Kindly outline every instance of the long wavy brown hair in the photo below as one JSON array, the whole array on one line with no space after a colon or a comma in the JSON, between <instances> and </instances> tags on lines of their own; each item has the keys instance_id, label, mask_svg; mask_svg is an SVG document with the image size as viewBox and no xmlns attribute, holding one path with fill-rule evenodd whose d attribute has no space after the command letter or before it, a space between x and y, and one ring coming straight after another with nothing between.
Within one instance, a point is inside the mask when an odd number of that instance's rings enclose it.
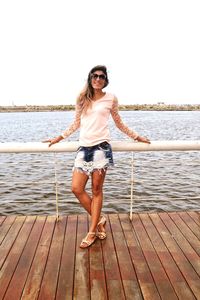
<instances>
[{"instance_id":1,"label":"long wavy brown hair","mask_svg":"<svg viewBox=\"0 0 200 300\"><path fill-rule=\"evenodd\" d=\"M94 95L94 90L91 83L91 78L93 73L97 71L102 71L106 77L104 87L102 88L105 88L108 84L109 82L107 74L107 70L106 66L102 65L97 65L91 69L88 75L87 82L84 88L81 92L77 99L77 103L83 113L85 113L90 106L91 104L92 99Z\"/></svg>"}]
</instances>

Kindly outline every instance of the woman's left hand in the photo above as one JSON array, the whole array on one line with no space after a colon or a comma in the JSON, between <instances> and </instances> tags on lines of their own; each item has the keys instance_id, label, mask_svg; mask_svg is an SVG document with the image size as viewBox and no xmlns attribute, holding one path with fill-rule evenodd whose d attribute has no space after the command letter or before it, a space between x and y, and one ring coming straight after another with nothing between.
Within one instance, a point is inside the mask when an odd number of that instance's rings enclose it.
<instances>
[{"instance_id":1,"label":"woman's left hand","mask_svg":"<svg viewBox=\"0 0 200 300\"><path fill-rule=\"evenodd\" d=\"M150 144L151 143L149 139L145 137L139 136L135 139L139 142L141 142Z\"/></svg>"}]
</instances>

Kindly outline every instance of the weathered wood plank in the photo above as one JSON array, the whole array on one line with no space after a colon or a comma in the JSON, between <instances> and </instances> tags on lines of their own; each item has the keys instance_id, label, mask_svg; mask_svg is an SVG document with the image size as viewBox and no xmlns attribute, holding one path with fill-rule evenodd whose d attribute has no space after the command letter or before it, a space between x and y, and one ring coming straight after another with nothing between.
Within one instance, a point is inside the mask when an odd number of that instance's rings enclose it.
<instances>
[{"instance_id":1,"label":"weathered wood plank","mask_svg":"<svg viewBox=\"0 0 200 300\"><path fill-rule=\"evenodd\" d=\"M114 243L110 226L110 223L107 216L106 230L107 232L107 238L101 242L102 247L104 264L106 280L108 297L109 300L114 300L118 299L123 300L125 299L124 291L122 283L121 278L118 262L115 249Z\"/></svg>"},{"instance_id":2,"label":"weathered wood plank","mask_svg":"<svg viewBox=\"0 0 200 300\"><path fill-rule=\"evenodd\" d=\"M200 274L200 260L198 255L191 246L187 240L181 232L177 227L168 214L164 213L163 213L159 215L173 236L179 246L185 254L185 255L197 273L199 276Z\"/></svg>"},{"instance_id":3,"label":"weathered wood plank","mask_svg":"<svg viewBox=\"0 0 200 300\"><path fill-rule=\"evenodd\" d=\"M121 225L119 221L118 215L109 215L109 219L110 221L113 238L116 250L118 261L119 266L122 279L122 283L124 288L126 299L143 299L140 288L138 284L134 268L133 269L132 262L130 256L124 236Z\"/></svg>"},{"instance_id":4,"label":"weathered wood plank","mask_svg":"<svg viewBox=\"0 0 200 300\"><path fill-rule=\"evenodd\" d=\"M42 281L40 292L38 298L38 300L43 300L43 299L47 300L54 299L56 294L57 283L59 274L61 256L62 254L64 237L65 233L66 223L66 217L60 217L58 222L56 222L52 240L50 247L47 263Z\"/></svg>"},{"instance_id":5,"label":"weathered wood plank","mask_svg":"<svg viewBox=\"0 0 200 300\"><path fill-rule=\"evenodd\" d=\"M22 300L34 300L38 299L38 295L39 293L42 280L48 257L50 245L51 243L55 225L56 221L56 217L48 217L43 228L42 234L39 241L31 268L28 275L21 299Z\"/></svg>"},{"instance_id":6,"label":"weathered wood plank","mask_svg":"<svg viewBox=\"0 0 200 300\"><path fill-rule=\"evenodd\" d=\"M26 243L31 230L35 221L36 217L34 217L28 216L25 221L19 233L18 237L12 247L6 259L6 261L1 269L0 274L0 299L3 299L4 296L8 287L10 281L16 268L22 252Z\"/></svg>"},{"instance_id":7,"label":"weathered wood plank","mask_svg":"<svg viewBox=\"0 0 200 300\"><path fill-rule=\"evenodd\" d=\"M2 242L9 231L12 225L16 218L16 216L10 216L6 218L3 218L2 216L2 220L3 220L0 227L0 244L1 246Z\"/></svg>"},{"instance_id":8,"label":"weathered wood plank","mask_svg":"<svg viewBox=\"0 0 200 300\"><path fill-rule=\"evenodd\" d=\"M198 239L199 241L200 239L200 229L196 222L195 222L189 214L186 213L188 212L180 212L178 213L181 218L187 225L192 231L196 236Z\"/></svg>"},{"instance_id":9,"label":"weathered wood plank","mask_svg":"<svg viewBox=\"0 0 200 300\"><path fill-rule=\"evenodd\" d=\"M37 217L37 218L33 226L29 236L26 244L22 253L19 261L11 280L9 284L9 286L4 297L4 300L7 300L12 299L13 293L14 290L15 300L21 299L21 297L25 283L31 264L34 257L38 242L44 225L45 219L44 217Z\"/></svg>"},{"instance_id":10,"label":"weathered wood plank","mask_svg":"<svg viewBox=\"0 0 200 300\"><path fill-rule=\"evenodd\" d=\"M161 297L161 299L178 299L166 273L165 270L162 265L153 246L139 217L139 215L134 215L133 218L132 223L135 230L142 249L145 257L150 269L158 290Z\"/></svg>"},{"instance_id":11,"label":"weathered wood plank","mask_svg":"<svg viewBox=\"0 0 200 300\"><path fill-rule=\"evenodd\" d=\"M25 217L17 217L11 227L9 231L9 234L6 235L6 238L3 234L2 244L1 242L0 249L0 269L2 268L3 264L11 249L13 244L14 243L25 220ZM9 219L8 222L9 224Z\"/></svg>"},{"instance_id":12,"label":"weathered wood plank","mask_svg":"<svg viewBox=\"0 0 200 300\"><path fill-rule=\"evenodd\" d=\"M186 224L178 214L179 213L171 213L170 216L171 218L174 222L180 231L182 235L186 238L189 243L198 255L200 256L200 241L196 236Z\"/></svg>"},{"instance_id":13,"label":"weathered wood plank","mask_svg":"<svg viewBox=\"0 0 200 300\"><path fill-rule=\"evenodd\" d=\"M164 243L162 239L157 230L153 224L150 218L147 214L140 214L140 218L150 239L157 254L170 280L179 299L184 299L191 300L195 299L195 298L184 278L182 274L178 268L170 253Z\"/></svg>"},{"instance_id":14,"label":"weathered wood plank","mask_svg":"<svg viewBox=\"0 0 200 300\"><path fill-rule=\"evenodd\" d=\"M90 278L91 296L91 300L99 300L103 299L107 300L107 293L104 270L102 253L100 240L98 239L90 249L89 254L89 258Z\"/></svg>"},{"instance_id":15,"label":"weathered wood plank","mask_svg":"<svg viewBox=\"0 0 200 300\"><path fill-rule=\"evenodd\" d=\"M155 300L159 300L160 298L158 291L153 278L150 271L142 250L133 228L129 219L127 215L121 214L120 215L120 219L124 233L127 243L127 244L134 267L136 271L137 277L144 299Z\"/></svg>"},{"instance_id":16,"label":"weathered wood plank","mask_svg":"<svg viewBox=\"0 0 200 300\"><path fill-rule=\"evenodd\" d=\"M90 294L89 263L89 249L81 249L79 246L81 242L81 241L86 235L88 231L88 220L87 215L79 215L78 218L77 239L76 250L75 267L74 286L74 290L73 299L76 300L81 300L90 299Z\"/></svg>"},{"instance_id":17,"label":"weathered wood plank","mask_svg":"<svg viewBox=\"0 0 200 300\"><path fill-rule=\"evenodd\" d=\"M74 215L60 217L60 221L56 224L56 217L52 216L46 217L35 217L13 216L0 218L0 299L18 299L26 300L47 299L67 300L74 299L82 300L89 299L93 300L138 299L150 300L169 299L200 300L200 214L196 212L179 212L175 213L148 213L134 214L131 223L127 214L112 214L107 216L107 237L104 241L97 240L89 249L82 249L78 246L88 231L88 215Z\"/></svg>"},{"instance_id":18,"label":"weathered wood plank","mask_svg":"<svg viewBox=\"0 0 200 300\"><path fill-rule=\"evenodd\" d=\"M166 246L170 252L173 258L183 275L190 288L197 299L200 299L199 297L200 293L200 282L199 277L187 259L184 253L180 248L177 243L174 237L170 232L168 229L168 223L163 223L161 216L165 213L161 213L157 214L150 214L150 217L162 238Z\"/></svg>"},{"instance_id":19,"label":"weathered wood plank","mask_svg":"<svg viewBox=\"0 0 200 300\"><path fill-rule=\"evenodd\" d=\"M199 227L200 225L200 212L193 212L189 211L188 213L193 219L197 224Z\"/></svg>"},{"instance_id":20,"label":"weathered wood plank","mask_svg":"<svg viewBox=\"0 0 200 300\"><path fill-rule=\"evenodd\" d=\"M72 216L68 216L64 242L63 251L61 259L61 264L59 278L57 290L56 297L57 300L71 300L72 298L73 293L74 275L75 272L74 267L75 263L76 247L76 241L77 221L77 217L78 216L74 215Z\"/></svg>"},{"instance_id":21,"label":"weathered wood plank","mask_svg":"<svg viewBox=\"0 0 200 300\"><path fill-rule=\"evenodd\" d=\"M0 216L0 226L2 226L2 224L6 218L6 216Z\"/></svg>"},{"instance_id":22,"label":"weathered wood plank","mask_svg":"<svg viewBox=\"0 0 200 300\"><path fill-rule=\"evenodd\" d=\"M200 228L190 215L186 212L180 212L178 213L181 218L187 225L193 233L194 233L198 240L200 240Z\"/></svg>"}]
</instances>

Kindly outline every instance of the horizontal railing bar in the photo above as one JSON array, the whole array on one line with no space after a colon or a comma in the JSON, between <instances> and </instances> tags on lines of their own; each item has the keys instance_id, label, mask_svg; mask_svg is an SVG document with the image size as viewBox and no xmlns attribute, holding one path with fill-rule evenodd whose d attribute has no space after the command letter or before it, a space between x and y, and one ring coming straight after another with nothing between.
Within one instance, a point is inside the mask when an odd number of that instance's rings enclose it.
<instances>
[{"instance_id":1,"label":"horizontal railing bar","mask_svg":"<svg viewBox=\"0 0 200 300\"><path fill-rule=\"evenodd\" d=\"M126 151L185 151L196 151L200 150L200 140L189 141L181 140L168 141L152 141L151 144L142 143L129 141L112 141L111 143L113 150L117 152ZM73 152L77 150L79 146L79 142L62 142L54 145L48 148L48 143L36 142L29 142L25 143L19 142L7 142L5 143L0 143L0 153L26 153L49 152Z\"/></svg>"}]
</instances>

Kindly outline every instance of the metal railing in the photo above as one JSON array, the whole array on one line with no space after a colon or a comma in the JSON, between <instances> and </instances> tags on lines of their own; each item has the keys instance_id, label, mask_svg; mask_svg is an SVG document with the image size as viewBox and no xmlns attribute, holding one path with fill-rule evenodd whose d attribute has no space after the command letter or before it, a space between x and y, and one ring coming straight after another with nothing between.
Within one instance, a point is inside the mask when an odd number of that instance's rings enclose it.
<instances>
[{"instance_id":1,"label":"metal railing","mask_svg":"<svg viewBox=\"0 0 200 300\"><path fill-rule=\"evenodd\" d=\"M113 141L111 143L113 151L172 151L193 151L200 150L200 141L151 141L151 144L130 142L124 141ZM77 150L79 143L77 142L62 142L54 145L48 148L48 144L39 142L30 142L24 143L10 142L5 143L0 143L0 153L26 153L49 152L73 152Z\"/></svg>"},{"instance_id":2,"label":"metal railing","mask_svg":"<svg viewBox=\"0 0 200 300\"><path fill-rule=\"evenodd\" d=\"M49 147L47 143L35 142L22 143L14 142L10 142L6 143L0 143L0 153L28 153L49 152L53 152L54 154L55 183L56 201L56 214L58 219L59 217L58 194L57 164L56 153L63 152L72 152L76 151L79 146L79 142L62 142ZM131 152L162 151L200 151L200 141L151 141L151 144L130 142L124 141L113 141L111 143L113 151L120 152L120 151L127 152ZM132 219L133 209L133 195L134 173L134 163L133 156L132 154L131 165L131 184L130 207L130 219Z\"/></svg>"}]
</instances>

